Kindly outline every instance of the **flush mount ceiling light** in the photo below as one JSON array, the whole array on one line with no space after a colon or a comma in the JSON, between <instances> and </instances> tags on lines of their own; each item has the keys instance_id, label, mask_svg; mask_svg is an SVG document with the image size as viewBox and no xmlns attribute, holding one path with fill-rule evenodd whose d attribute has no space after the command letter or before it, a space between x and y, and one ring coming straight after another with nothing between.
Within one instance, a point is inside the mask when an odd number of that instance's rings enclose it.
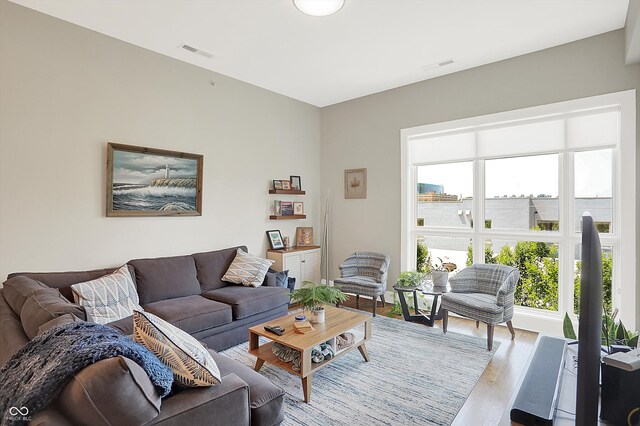
<instances>
[{"instance_id":1,"label":"flush mount ceiling light","mask_svg":"<svg viewBox=\"0 0 640 426\"><path fill-rule=\"evenodd\" d=\"M293 3L298 10L308 15L315 16L327 16L336 13L344 6L345 0L293 0Z\"/></svg>"}]
</instances>

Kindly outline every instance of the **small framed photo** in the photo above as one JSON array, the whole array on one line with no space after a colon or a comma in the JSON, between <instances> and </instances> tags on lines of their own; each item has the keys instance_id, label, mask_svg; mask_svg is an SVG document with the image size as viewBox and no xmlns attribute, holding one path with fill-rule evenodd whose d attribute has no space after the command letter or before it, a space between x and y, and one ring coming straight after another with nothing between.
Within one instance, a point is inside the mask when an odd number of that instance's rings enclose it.
<instances>
[{"instance_id":1,"label":"small framed photo","mask_svg":"<svg viewBox=\"0 0 640 426\"><path fill-rule=\"evenodd\" d=\"M367 168L362 168L360 169L353 169L345 170L344 176L345 184L345 199L367 199Z\"/></svg>"},{"instance_id":2,"label":"small framed photo","mask_svg":"<svg viewBox=\"0 0 640 426\"><path fill-rule=\"evenodd\" d=\"M274 190L281 190L283 189L283 185L281 180L273 180L273 184Z\"/></svg>"},{"instance_id":3,"label":"small framed photo","mask_svg":"<svg viewBox=\"0 0 640 426\"><path fill-rule=\"evenodd\" d=\"M284 243L283 238L280 231L278 230L268 230L270 231L266 231L267 237L268 237L271 249L284 249L285 247Z\"/></svg>"},{"instance_id":4,"label":"small framed photo","mask_svg":"<svg viewBox=\"0 0 640 426\"><path fill-rule=\"evenodd\" d=\"M313 227L296 227L296 245L300 247L309 246L313 245Z\"/></svg>"},{"instance_id":5,"label":"small framed photo","mask_svg":"<svg viewBox=\"0 0 640 426\"><path fill-rule=\"evenodd\" d=\"M294 202L293 205L293 214L296 215L304 215L304 203L302 202Z\"/></svg>"},{"instance_id":6,"label":"small framed photo","mask_svg":"<svg viewBox=\"0 0 640 426\"><path fill-rule=\"evenodd\" d=\"M291 182L288 180L282 180L282 189L285 190L291 190Z\"/></svg>"},{"instance_id":7,"label":"small framed photo","mask_svg":"<svg viewBox=\"0 0 640 426\"><path fill-rule=\"evenodd\" d=\"M299 176L290 176L291 188L291 189L296 190L301 190L301 177Z\"/></svg>"}]
</instances>

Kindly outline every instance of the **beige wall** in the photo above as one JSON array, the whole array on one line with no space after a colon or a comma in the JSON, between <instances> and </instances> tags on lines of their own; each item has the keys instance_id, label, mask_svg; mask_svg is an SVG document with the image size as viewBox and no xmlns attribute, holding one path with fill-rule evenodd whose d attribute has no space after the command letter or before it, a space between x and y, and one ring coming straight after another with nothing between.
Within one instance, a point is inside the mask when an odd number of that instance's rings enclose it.
<instances>
[{"instance_id":1,"label":"beige wall","mask_svg":"<svg viewBox=\"0 0 640 426\"><path fill-rule=\"evenodd\" d=\"M358 250L373 250L385 252L391 256L392 265L389 276L389 288L400 272L401 231L400 216L400 129L569 100L630 89L640 89L640 65L625 66L624 30L619 30L576 42L372 95L328 107L322 109L322 161L323 193L330 190L334 195L331 217L331 264L334 277L338 275L337 266L349 253ZM345 200L343 194L343 173L346 168L368 168L368 197L364 200Z\"/></svg>"},{"instance_id":2,"label":"beige wall","mask_svg":"<svg viewBox=\"0 0 640 426\"><path fill-rule=\"evenodd\" d=\"M133 258L180 254L246 244L253 253L264 253L267 245L265 230L278 228L291 237L296 227L320 224L320 112L317 108L111 38L2 0L0 0L0 279L17 270L63 270L113 266ZM187 218L105 218L105 166L107 141L204 154L203 216ZM273 197L266 194L271 180L299 174L309 195L303 198L310 220L272 222L267 218ZM215 89L208 84L211 78L217 82Z\"/></svg>"}]
</instances>

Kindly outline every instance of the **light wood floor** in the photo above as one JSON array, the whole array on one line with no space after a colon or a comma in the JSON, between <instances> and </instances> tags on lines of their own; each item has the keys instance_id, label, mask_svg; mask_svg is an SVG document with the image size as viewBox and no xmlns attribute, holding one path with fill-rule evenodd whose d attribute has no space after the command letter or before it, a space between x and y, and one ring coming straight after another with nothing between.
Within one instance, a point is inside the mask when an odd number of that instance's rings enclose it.
<instances>
[{"instance_id":1,"label":"light wood floor","mask_svg":"<svg viewBox=\"0 0 640 426\"><path fill-rule=\"evenodd\" d=\"M457 426L478 425L497 425L506 409L530 355L537 337L537 333L523 330L516 329L516 340L511 342L511 336L506 326L495 326L494 342L502 342L452 424ZM474 321L450 316L448 330L462 334L477 336L486 339L486 327L482 322L477 330ZM372 303L370 299L360 298L360 309L371 313ZM392 305L388 304L383 308L378 306L377 315L387 315L391 310ZM344 305L355 308L355 297L351 297ZM435 327L441 329L442 322L437 320Z\"/></svg>"}]
</instances>

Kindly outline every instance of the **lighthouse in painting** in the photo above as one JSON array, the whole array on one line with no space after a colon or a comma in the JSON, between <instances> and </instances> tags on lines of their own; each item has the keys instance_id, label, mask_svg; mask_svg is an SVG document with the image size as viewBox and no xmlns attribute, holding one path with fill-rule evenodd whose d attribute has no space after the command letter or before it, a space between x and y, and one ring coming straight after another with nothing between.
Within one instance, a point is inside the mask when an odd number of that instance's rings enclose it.
<instances>
[{"instance_id":1,"label":"lighthouse in painting","mask_svg":"<svg viewBox=\"0 0 640 426\"><path fill-rule=\"evenodd\" d=\"M170 164L166 164L165 173L165 179L169 179L170 170L169 165Z\"/></svg>"}]
</instances>

